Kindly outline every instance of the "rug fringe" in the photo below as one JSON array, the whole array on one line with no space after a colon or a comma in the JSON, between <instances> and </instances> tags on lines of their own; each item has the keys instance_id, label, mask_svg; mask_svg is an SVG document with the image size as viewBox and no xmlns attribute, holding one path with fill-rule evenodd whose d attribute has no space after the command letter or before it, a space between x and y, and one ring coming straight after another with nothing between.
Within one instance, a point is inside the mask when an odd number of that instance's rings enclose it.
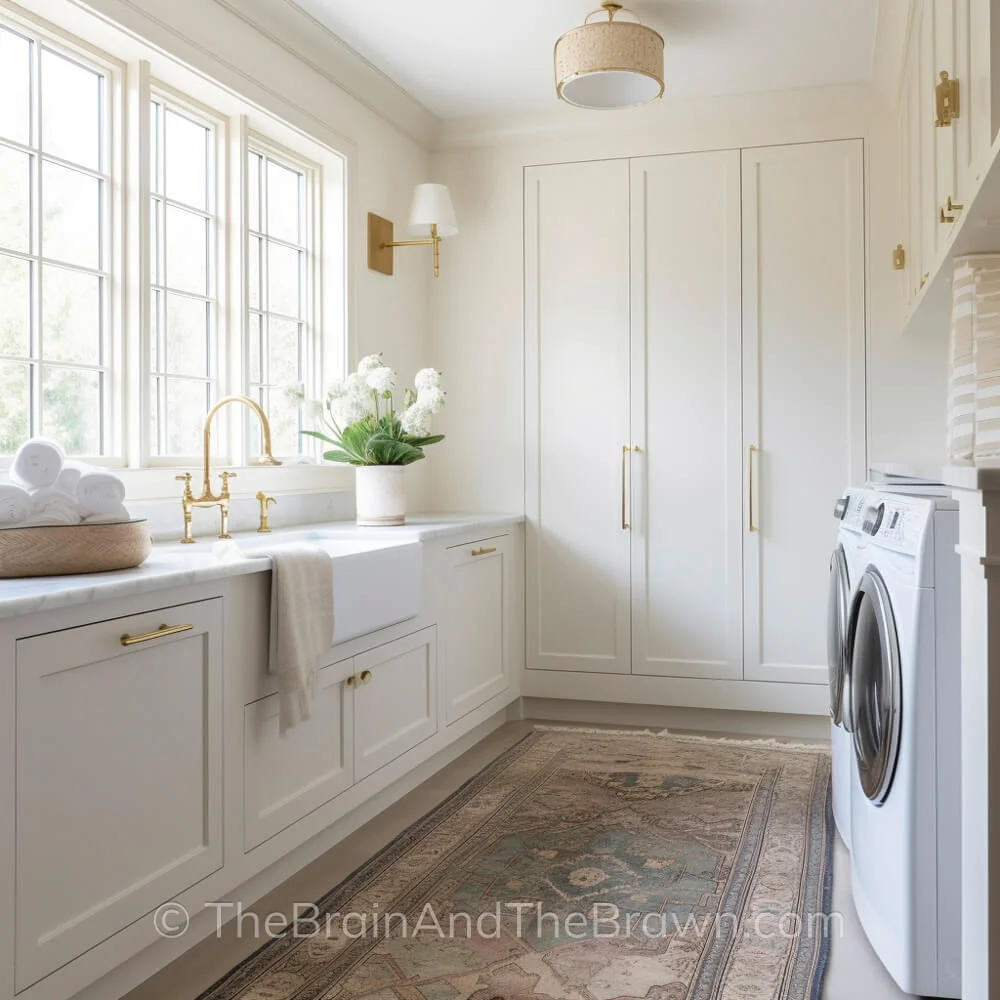
<instances>
[{"instance_id":1,"label":"rug fringe","mask_svg":"<svg viewBox=\"0 0 1000 1000\"><path fill-rule=\"evenodd\" d=\"M777 738L753 737L745 738L672 733L667 727L661 730L641 729L614 729L566 725L562 726L537 724L532 727L538 732L562 732L589 735L613 735L666 737L687 742L698 742L811 753L829 753L829 747L824 742L810 743L791 741L787 742Z\"/></svg>"}]
</instances>

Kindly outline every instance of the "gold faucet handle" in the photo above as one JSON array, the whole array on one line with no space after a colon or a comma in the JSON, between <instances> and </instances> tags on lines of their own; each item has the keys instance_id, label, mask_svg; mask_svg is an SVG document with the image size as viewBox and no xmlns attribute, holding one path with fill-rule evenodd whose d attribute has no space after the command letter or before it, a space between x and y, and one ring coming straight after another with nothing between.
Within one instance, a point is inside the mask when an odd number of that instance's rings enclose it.
<instances>
[{"instance_id":1,"label":"gold faucet handle","mask_svg":"<svg viewBox=\"0 0 1000 1000\"><path fill-rule=\"evenodd\" d=\"M238 474L233 472L223 471L220 475L222 482L222 488L220 496L220 499L230 499L229 483L231 479L238 478Z\"/></svg>"},{"instance_id":2,"label":"gold faucet handle","mask_svg":"<svg viewBox=\"0 0 1000 1000\"><path fill-rule=\"evenodd\" d=\"M277 503L277 501L273 496L268 496L262 491L257 491L256 498L260 506L260 515L259 526L257 530L258 533L272 533L268 523L268 511L269 505Z\"/></svg>"},{"instance_id":3,"label":"gold faucet handle","mask_svg":"<svg viewBox=\"0 0 1000 1000\"><path fill-rule=\"evenodd\" d=\"M182 482L184 483L183 500L190 500L194 498L191 489L191 485L192 473L186 473L184 474L175 476L175 481Z\"/></svg>"}]
</instances>

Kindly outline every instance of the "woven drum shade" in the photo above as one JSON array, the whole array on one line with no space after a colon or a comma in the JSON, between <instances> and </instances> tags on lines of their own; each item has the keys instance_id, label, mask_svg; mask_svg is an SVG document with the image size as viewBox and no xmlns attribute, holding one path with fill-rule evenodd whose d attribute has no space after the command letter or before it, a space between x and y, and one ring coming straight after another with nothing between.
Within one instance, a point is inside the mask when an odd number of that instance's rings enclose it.
<instances>
[{"instance_id":1,"label":"woven drum shade","mask_svg":"<svg viewBox=\"0 0 1000 1000\"><path fill-rule=\"evenodd\" d=\"M569 31L558 40L555 47L555 77L558 96L569 104L590 109L616 109L636 106L659 98L664 91L663 68L664 41L657 32L637 22L610 19L586 24Z\"/></svg>"}]
</instances>

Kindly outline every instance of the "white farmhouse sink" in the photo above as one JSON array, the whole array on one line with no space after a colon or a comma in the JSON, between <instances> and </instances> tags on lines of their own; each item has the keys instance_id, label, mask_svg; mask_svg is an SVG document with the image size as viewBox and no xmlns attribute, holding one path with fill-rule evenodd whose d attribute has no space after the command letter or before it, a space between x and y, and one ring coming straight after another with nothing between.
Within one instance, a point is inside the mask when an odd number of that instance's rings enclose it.
<instances>
[{"instance_id":1,"label":"white farmhouse sink","mask_svg":"<svg viewBox=\"0 0 1000 1000\"><path fill-rule=\"evenodd\" d=\"M267 538L256 536L238 539L238 547L249 555L261 550L268 551L295 544L308 544L320 547L329 553L333 563L334 644L358 637L416 616L420 612L422 583L422 546L420 542L345 539L333 532L319 528L276 532Z\"/></svg>"}]
</instances>

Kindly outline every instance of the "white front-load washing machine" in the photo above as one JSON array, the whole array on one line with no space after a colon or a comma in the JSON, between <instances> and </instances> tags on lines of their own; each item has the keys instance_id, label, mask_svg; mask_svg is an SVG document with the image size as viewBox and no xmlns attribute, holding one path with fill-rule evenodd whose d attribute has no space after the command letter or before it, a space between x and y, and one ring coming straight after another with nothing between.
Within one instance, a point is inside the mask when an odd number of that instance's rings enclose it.
<instances>
[{"instance_id":1,"label":"white front-load washing machine","mask_svg":"<svg viewBox=\"0 0 1000 1000\"><path fill-rule=\"evenodd\" d=\"M853 740L851 733L849 667L847 655L847 639L850 608L856 586L865 568L859 549L867 545L867 537L862 532L863 517L872 493L868 488L849 488L836 503L834 515L840 521L836 546L831 557L827 621L827 643L830 697L830 715L832 767L832 801L835 824L841 838L850 851L851 845L851 786L855 779Z\"/></svg>"},{"instance_id":2,"label":"white front-load washing machine","mask_svg":"<svg viewBox=\"0 0 1000 1000\"><path fill-rule=\"evenodd\" d=\"M960 616L957 509L953 500L888 493L867 494L862 527L867 543L857 547L863 569L851 602L847 641L855 771L851 795L852 890L856 909L871 945L902 990L917 995L958 998L961 994Z\"/></svg>"}]
</instances>

